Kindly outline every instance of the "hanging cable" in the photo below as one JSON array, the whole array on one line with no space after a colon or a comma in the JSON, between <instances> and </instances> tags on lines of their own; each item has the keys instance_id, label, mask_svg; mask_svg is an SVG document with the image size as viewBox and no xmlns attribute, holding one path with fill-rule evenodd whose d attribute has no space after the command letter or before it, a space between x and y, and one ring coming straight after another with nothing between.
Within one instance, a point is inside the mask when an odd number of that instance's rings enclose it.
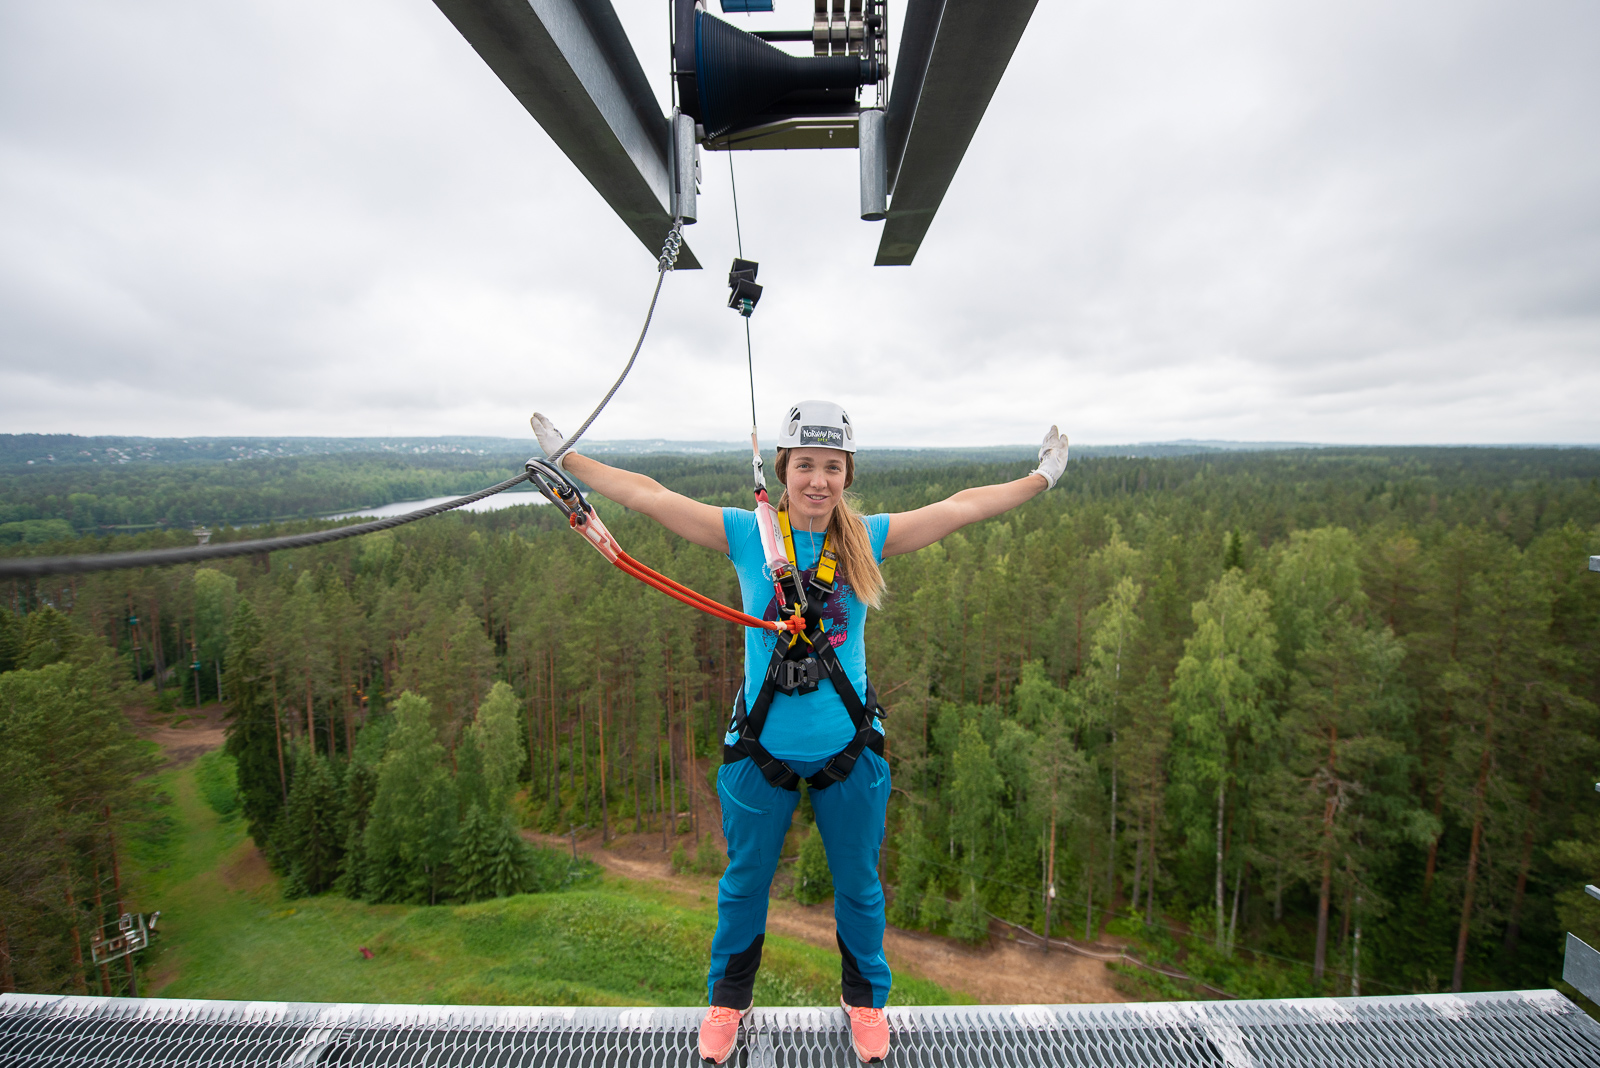
<instances>
[{"instance_id":1,"label":"hanging cable","mask_svg":"<svg viewBox=\"0 0 1600 1068\"><path fill-rule=\"evenodd\" d=\"M731 292L729 306L739 311L744 320L747 348L747 364L751 409L752 476L756 498L763 503L767 500L763 464L759 453L757 408L753 372L753 350L750 321L756 303L760 298L762 287L754 283L758 264L743 259L742 234L732 149L728 153L732 202L735 219L738 254L729 277Z\"/></svg>"},{"instance_id":2,"label":"hanging cable","mask_svg":"<svg viewBox=\"0 0 1600 1068\"><path fill-rule=\"evenodd\" d=\"M515 477L472 494L396 516L358 525L274 538L119 553L0 559L0 578L33 578L54 574L81 573L132 568L164 566L313 546L390 529L467 505L531 480L528 470ZM666 273L674 269L682 244L682 220L675 219L666 237L658 262L658 275L640 335L620 375L590 415L550 458L552 462L572 448L618 391L638 357L650 327Z\"/></svg>"},{"instance_id":3,"label":"hanging cable","mask_svg":"<svg viewBox=\"0 0 1600 1068\"><path fill-rule=\"evenodd\" d=\"M143 567L164 566L313 546L385 530L470 504L529 480L525 472L496 485L459 498L404 514L357 525L273 538L107 554L91 554L55 557L28 557L0 559L0 578L38 577L53 574L81 573Z\"/></svg>"},{"instance_id":4,"label":"hanging cable","mask_svg":"<svg viewBox=\"0 0 1600 1068\"><path fill-rule=\"evenodd\" d=\"M730 186L732 194L732 203L735 216L737 249L740 257L743 259L742 238L737 197L736 181L734 175L734 168L733 151L729 148L728 156L730 175Z\"/></svg>"},{"instance_id":5,"label":"hanging cable","mask_svg":"<svg viewBox=\"0 0 1600 1068\"><path fill-rule=\"evenodd\" d=\"M549 458L553 463L570 450L589 428L617 392L636 361L650 327L653 315L666 273L674 269L682 245L682 219L675 219L665 241L663 249L658 259L658 276L641 331L629 359L618 377L596 407L573 434Z\"/></svg>"}]
</instances>

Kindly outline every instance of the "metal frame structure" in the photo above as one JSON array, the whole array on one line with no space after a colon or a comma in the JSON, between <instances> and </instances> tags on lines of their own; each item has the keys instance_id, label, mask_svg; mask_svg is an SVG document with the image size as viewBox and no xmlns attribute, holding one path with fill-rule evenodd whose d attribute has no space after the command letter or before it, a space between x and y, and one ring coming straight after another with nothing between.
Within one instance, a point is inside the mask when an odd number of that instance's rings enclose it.
<instances>
[{"instance_id":1,"label":"metal frame structure","mask_svg":"<svg viewBox=\"0 0 1600 1068\"><path fill-rule=\"evenodd\" d=\"M434 0L439 8L652 254L658 251L685 197L692 201L693 164L675 144L674 118L664 115L610 0ZM863 219L886 219L875 265L908 265L914 260L1034 10L1037 0L904 0L900 39L880 140L874 140L863 168ZM700 143L714 149L858 148L862 107L815 116L782 116ZM813 25L806 30L757 32L767 41L810 41L817 56L853 54L870 34L863 21L877 10L877 0L814 0ZM701 266L686 245L679 259L679 269ZM866 105L867 112L883 106L881 83L878 101ZM873 55L882 55L880 34ZM877 203L887 193L887 211Z\"/></svg>"},{"instance_id":2,"label":"metal frame structure","mask_svg":"<svg viewBox=\"0 0 1600 1068\"><path fill-rule=\"evenodd\" d=\"M434 0L440 9L654 257L658 254L673 223L674 159L670 121L662 114L646 76L610 0ZM680 250L677 269L695 269L701 265L686 245Z\"/></svg>"},{"instance_id":3,"label":"metal frame structure","mask_svg":"<svg viewBox=\"0 0 1600 1068\"><path fill-rule=\"evenodd\" d=\"M913 261L1031 17L1038 0L907 0L893 85L887 106L888 184L892 199L874 265L908 265Z\"/></svg>"},{"instance_id":4,"label":"metal frame structure","mask_svg":"<svg viewBox=\"0 0 1600 1068\"><path fill-rule=\"evenodd\" d=\"M1144 1068L1295 1068L1436 1065L1487 1065L1552 1068L1600 1064L1600 1025L1552 990L1454 995L1101 1005L912 1007L889 1009L892 1044L886 1068ZM565 1068L700 1068L695 1036L703 1008L525 1008L117 999L6 994L0 997L0 1062L12 1068L143 1065L185 1066L456 1065ZM856 1068L844 1015L837 1008L757 1009L749 1015L729 1068Z\"/></svg>"}]
</instances>

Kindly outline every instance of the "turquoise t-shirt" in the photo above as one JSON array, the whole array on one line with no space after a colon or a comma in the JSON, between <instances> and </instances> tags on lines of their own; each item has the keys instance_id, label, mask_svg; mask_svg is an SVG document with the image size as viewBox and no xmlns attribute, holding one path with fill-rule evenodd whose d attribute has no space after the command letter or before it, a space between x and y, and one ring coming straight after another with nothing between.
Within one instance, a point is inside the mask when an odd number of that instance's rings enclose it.
<instances>
[{"instance_id":1,"label":"turquoise t-shirt","mask_svg":"<svg viewBox=\"0 0 1600 1068\"><path fill-rule=\"evenodd\" d=\"M823 679L809 695L776 693L759 741L777 759L793 761L823 761L844 749L856 734L848 713L831 680ZM766 568L754 511L733 508L722 509L730 560L737 570L745 613L767 620L779 619L779 608L770 570ZM841 579L823 610L826 632L859 698L865 699L867 676L863 634L868 608ZM745 628L745 700L748 708L759 692L778 637L775 632ZM813 575L826 536L795 529L793 537L796 562L807 582ZM886 513L863 517L874 557L880 564L891 517ZM725 741L730 745L738 739L730 732Z\"/></svg>"}]
</instances>

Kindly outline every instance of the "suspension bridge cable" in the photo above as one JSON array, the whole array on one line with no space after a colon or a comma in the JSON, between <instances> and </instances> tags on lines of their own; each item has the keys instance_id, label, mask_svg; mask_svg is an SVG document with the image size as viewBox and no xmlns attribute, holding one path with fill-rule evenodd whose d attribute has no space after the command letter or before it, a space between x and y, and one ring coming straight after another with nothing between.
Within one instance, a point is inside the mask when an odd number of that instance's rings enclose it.
<instances>
[{"instance_id":1,"label":"suspension bridge cable","mask_svg":"<svg viewBox=\"0 0 1600 1068\"><path fill-rule=\"evenodd\" d=\"M529 474L524 472L498 484L452 500L400 515L356 525L281 537L171 548L102 554L0 559L0 579L34 578L55 574L71 574L144 567L164 566L313 546L385 530L459 508L529 481ZM682 220L675 218L658 259L658 275L641 332L626 365L604 397L579 428L549 459L553 462L572 448L618 391L636 361L650 327L666 273L674 269L682 245Z\"/></svg>"}]
</instances>

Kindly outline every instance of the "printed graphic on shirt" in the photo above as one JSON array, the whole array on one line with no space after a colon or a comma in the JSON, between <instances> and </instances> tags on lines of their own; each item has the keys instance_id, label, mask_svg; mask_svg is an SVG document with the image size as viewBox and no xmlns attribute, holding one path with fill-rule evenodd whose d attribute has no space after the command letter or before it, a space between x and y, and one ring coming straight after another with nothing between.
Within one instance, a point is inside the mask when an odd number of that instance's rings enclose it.
<instances>
[{"instance_id":1,"label":"printed graphic on shirt","mask_svg":"<svg viewBox=\"0 0 1600 1068\"><path fill-rule=\"evenodd\" d=\"M820 618L824 633L830 645L836 649L848 640L848 625L849 615L847 597L851 590L847 583L838 580L833 591L824 602ZM773 594L769 599L762 616L763 620L777 620L781 618L775 588ZM817 597L817 592L809 583L816 573L814 568L800 573L800 577L808 597ZM764 643L769 649L775 646L777 639L776 632L764 632Z\"/></svg>"}]
</instances>

